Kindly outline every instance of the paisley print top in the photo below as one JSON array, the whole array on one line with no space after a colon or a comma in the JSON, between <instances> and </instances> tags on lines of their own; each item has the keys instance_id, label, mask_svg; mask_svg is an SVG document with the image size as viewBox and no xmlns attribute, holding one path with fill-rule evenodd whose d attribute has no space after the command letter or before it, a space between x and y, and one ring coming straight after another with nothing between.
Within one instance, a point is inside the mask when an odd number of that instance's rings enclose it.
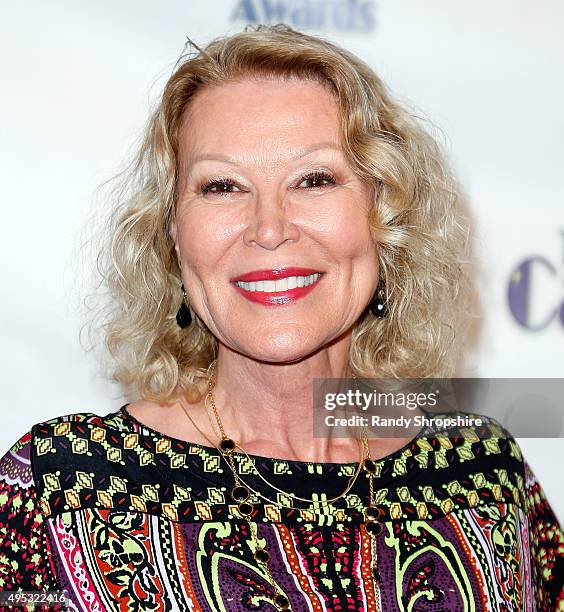
<instances>
[{"instance_id":1,"label":"paisley print top","mask_svg":"<svg viewBox=\"0 0 564 612\"><path fill-rule=\"evenodd\" d=\"M420 612L564 610L564 538L556 517L515 442L495 421L486 419L482 428L442 430L433 425L401 449L376 462L375 488L378 506L384 511L383 528L372 549L361 511L369 497L368 479L362 472L346 496L330 504L321 503L342 493L357 465L291 461L250 455L259 473L281 489L321 502L312 508L298 508L263 482L244 453L235 452L235 463L241 478L272 501L257 503L252 518L261 544L271 553L271 574L289 599L292 611L401 611ZM235 477L217 449L174 439L149 428L130 416L125 406L105 416L87 412L64 415L35 425L0 460L0 591L67 591L68 603L50 609L158 611L275 611L273 587L254 558L247 522L240 519L230 495ZM370 570L372 555L376 555L382 581L375 583Z\"/></svg>"}]
</instances>

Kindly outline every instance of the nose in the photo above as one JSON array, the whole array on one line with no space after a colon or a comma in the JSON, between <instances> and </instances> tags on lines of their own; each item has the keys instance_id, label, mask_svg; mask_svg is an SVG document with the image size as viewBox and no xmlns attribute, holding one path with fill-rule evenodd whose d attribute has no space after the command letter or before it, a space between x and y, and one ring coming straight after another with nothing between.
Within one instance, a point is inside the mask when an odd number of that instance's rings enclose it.
<instances>
[{"instance_id":1,"label":"nose","mask_svg":"<svg viewBox=\"0 0 564 612\"><path fill-rule=\"evenodd\" d=\"M268 250L274 250L286 241L295 242L299 236L299 230L294 219L290 219L290 213L291 203L286 200L278 194L271 193L257 195L253 204L249 209L249 220L243 236L244 241L247 246L259 246Z\"/></svg>"}]
</instances>

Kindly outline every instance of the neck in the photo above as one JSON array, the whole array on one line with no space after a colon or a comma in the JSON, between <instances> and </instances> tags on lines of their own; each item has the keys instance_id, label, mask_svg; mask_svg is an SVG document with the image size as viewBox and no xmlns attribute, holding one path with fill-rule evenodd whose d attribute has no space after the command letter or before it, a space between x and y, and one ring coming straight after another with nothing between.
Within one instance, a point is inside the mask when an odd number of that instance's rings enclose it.
<instances>
[{"instance_id":1,"label":"neck","mask_svg":"<svg viewBox=\"0 0 564 612\"><path fill-rule=\"evenodd\" d=\"M348 356L350 345L350 334L325 349L299 361L291 363L276 363L258 362L221 345L217 358L213 395L219 417L227 436L232 438L249 453L305 461L323 462L327 461L336 462L357 461L359 457L358 442L353 438L335 438L330 436L321 438L313 438L313 379L352 377ZM207 402L213 421L215 421L211 403Z\"/></svg>"}]
</instances>

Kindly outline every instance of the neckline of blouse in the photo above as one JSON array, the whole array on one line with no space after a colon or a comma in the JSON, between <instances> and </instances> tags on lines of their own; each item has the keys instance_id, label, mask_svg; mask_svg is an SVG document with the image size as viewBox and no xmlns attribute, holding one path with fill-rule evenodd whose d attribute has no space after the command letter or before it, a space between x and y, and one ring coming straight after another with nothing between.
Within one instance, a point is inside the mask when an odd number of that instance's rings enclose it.
<instances>
[{"instance_id":1,"label":"neckline of blouse","mask_svg":"<svg viewBox=\"0 0 564 612\"><path fill-rule=\"evenodd\" d=\"M128 402L117 411L126 421L140 429L147 431L153 438L166 440L174 444L185 453L191 448L220 456L221 452L214 446L208 446L167 435L143 423L127 411ZM317 466L334 468L338 467L355 468L359 465L359 461L346 463L330 462L315 462L286 459L233 451L233 455L243 461L247 456L254 461L258 461L262 463L286 463L289 467L312 466L315 472ZM420 450L418 441L426 438L430 430L430 426L424 426L415 436L403 446L389 454L374 461L377 465L392 461L402 456L409 451L411 455Z\"/></svg>"}]
</instances>

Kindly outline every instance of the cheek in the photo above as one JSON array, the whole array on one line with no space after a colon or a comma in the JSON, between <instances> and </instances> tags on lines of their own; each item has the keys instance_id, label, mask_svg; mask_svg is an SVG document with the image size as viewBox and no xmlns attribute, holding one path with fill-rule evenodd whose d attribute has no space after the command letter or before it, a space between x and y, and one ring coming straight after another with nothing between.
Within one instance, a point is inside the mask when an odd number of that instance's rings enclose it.
<instances>
[{"instance_id":1,"label":"cheek","mask_svg":"<svg viewBox=\"0 0 564 612\"><path fill-rule=\"evenodd\" d=\"M360 203L356 201L349 202L343 200L333 207L330 214L327 214L322 224L317 225L319 235L323 234L323 240L337 257L348 259L353 259L375 253L375 245L367 219L367 214Z\"/></svg>"},{"instance_id":2,"label":"cheek","mask_svg":"<svg viewBox=\"0 0 564 612\"><path fill-rule=\"evenodd\" d=\"M177 219L177 238L180 261L194 270L213 268L215 264L222 256L233 239L234 229L230 222L224 223L216 215L212 216L206 211L194 207L194 209L186 209Z\"/></svg>"}]
</instances>

